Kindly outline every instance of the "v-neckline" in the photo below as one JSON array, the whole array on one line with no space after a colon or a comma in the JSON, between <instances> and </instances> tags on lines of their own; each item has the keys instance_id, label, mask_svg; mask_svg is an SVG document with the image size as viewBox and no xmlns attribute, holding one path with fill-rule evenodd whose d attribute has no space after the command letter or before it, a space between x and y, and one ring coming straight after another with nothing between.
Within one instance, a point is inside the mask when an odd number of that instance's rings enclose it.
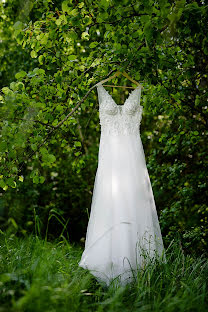
<instances>
[{"instance_id":1,"label":"v-neckline","mask_svg":"<svg viewBox=\"0 0 208 312\"><path fill-rule=\"evenodd\" d=\"M142 87L140 86L138 86L129 93L126 99L123 104L120 105L116 103L111 94L106 90L102 84L103 83L100 83L96 86L102 86L102 87L107 94L108 94L114 103L117 107L122 107L120 108L124 107L127 101L133 93L135 91L140 88Z\"/></svg>"}]
</instances>

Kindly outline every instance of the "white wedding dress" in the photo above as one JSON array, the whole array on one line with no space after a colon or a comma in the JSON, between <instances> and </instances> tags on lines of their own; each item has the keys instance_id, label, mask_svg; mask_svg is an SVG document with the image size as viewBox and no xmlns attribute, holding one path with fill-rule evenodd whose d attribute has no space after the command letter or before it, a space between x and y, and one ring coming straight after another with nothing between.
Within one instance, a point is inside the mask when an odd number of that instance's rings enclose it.
<instances>
[{"instance_id":1,"label":"white wedding dress","mask_svg":"<svg viewBox=\"0 0 208 312\"><path fill-rule=\"evenodd\" d=\"M166 258L155 203L144 154L142 142L140 136L140 125L142 114L143 106L140 105L141 87L138 87L131 92L123 105L117 105L107 90L103 87L102 83L98 83L97 87L99 106L99 114L101 129L98 163L92 199L90 216L88 224L84 251L78 265L83 268L89 270L96 278L99 282L109 286L113 280L118 282L118 285L124 285L134 280L136 269L142 268L148 261L156 259L163 259L166 263Z\"/></svg>"}]
</instances>

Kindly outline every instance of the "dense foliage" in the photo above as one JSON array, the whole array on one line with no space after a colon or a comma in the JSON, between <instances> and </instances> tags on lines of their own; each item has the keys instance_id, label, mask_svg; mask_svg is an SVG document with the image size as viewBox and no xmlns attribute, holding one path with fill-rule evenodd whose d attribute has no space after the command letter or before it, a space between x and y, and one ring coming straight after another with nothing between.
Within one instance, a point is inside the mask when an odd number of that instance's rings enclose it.
<instances>
[{"instance_id":1,"label":"dense foliage","mask_svg":"<svg viewBox=\"0 0 208 312\"><path fill-rule=\"evenodd\" d=\"M208 65L208 41L207 36L208 8L203 1L170 1L166 0L124 1L109 0L93 1L89 0L81 2L71 0L61 1L42 0L25 2L8 0L0 4L1 15L0 50L1 69L0 122L1 127L0 156L0 178L1 194L0 205L2 220L2 228L25 234L33 230L37 223L40 234L56 235L68 229L72 241L77 240L84 236L89 215L91 198L97 163L100 129L97 96L93 85L117 70L126 71L132 77L143 84L144 88L141 99L144 110L141 128L141 135L163 235L167 245L178 233L187 252L204 252L207 248L207 217L208 213L207 196L207 141L208 111L207 107ZM115 88L111 93L119 104L128 95ZM120 78L113 80L115 84L131 83ZM84 101L77 105L84 97Z\"/></svg>"}]
</instances>

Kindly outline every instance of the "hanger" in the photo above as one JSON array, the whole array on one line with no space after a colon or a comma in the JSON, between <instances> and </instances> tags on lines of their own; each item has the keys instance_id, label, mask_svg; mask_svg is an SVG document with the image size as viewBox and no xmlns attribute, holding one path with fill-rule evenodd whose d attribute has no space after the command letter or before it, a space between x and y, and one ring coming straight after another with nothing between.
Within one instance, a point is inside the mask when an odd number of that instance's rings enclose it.
<instances>
[{"instance_id":1,"label":"hanger","mask_svg":"<svg viewBox=\"0 0 208 312\"><path fill-rule=\"evenodd\" d=\"M138 86L142 86L141 87L143 90L144 88L141 84L134 80L125 72L123 72L117 71L115 74L99 82L99 83L103 83L114 78L115 77L116 77L122 74L125 77L129 80L131 81ZM102 85L104 86L117 87L126 88L130 88L134 89L134 87L121 86L111 85Z\"/></svg>"}]
</instances>

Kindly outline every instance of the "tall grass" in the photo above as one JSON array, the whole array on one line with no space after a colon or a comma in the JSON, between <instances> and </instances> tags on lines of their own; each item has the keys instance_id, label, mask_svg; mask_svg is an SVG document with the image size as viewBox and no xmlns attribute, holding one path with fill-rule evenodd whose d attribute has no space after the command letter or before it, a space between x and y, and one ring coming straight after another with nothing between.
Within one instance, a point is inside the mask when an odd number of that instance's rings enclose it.
<instances>
[{"instance_id":1,"label":"tall grass","mask_svg":"<svg viewBox=\"0 0 208 312\"><path fill-rule=\"evenodd\" d=\"M207 290L208 261L203 255L197 259L189 255L185 255L178 241L172 243L166 251L167 263L156 263L145 268L137 273L137 282L121 287L105 287L99 284L92 274L78 266L83 248L75 244L71 244L62 236L56 241L50 242L31 235L26 238L21 238L14 236L7 237L2 231L0 235L0 311L11 312L9 311L42 312L75 312L104 311L113 312L120 311L124 312L149 311L167 312L180 311L208 311Z\"/></svg>"}]
</instances>

